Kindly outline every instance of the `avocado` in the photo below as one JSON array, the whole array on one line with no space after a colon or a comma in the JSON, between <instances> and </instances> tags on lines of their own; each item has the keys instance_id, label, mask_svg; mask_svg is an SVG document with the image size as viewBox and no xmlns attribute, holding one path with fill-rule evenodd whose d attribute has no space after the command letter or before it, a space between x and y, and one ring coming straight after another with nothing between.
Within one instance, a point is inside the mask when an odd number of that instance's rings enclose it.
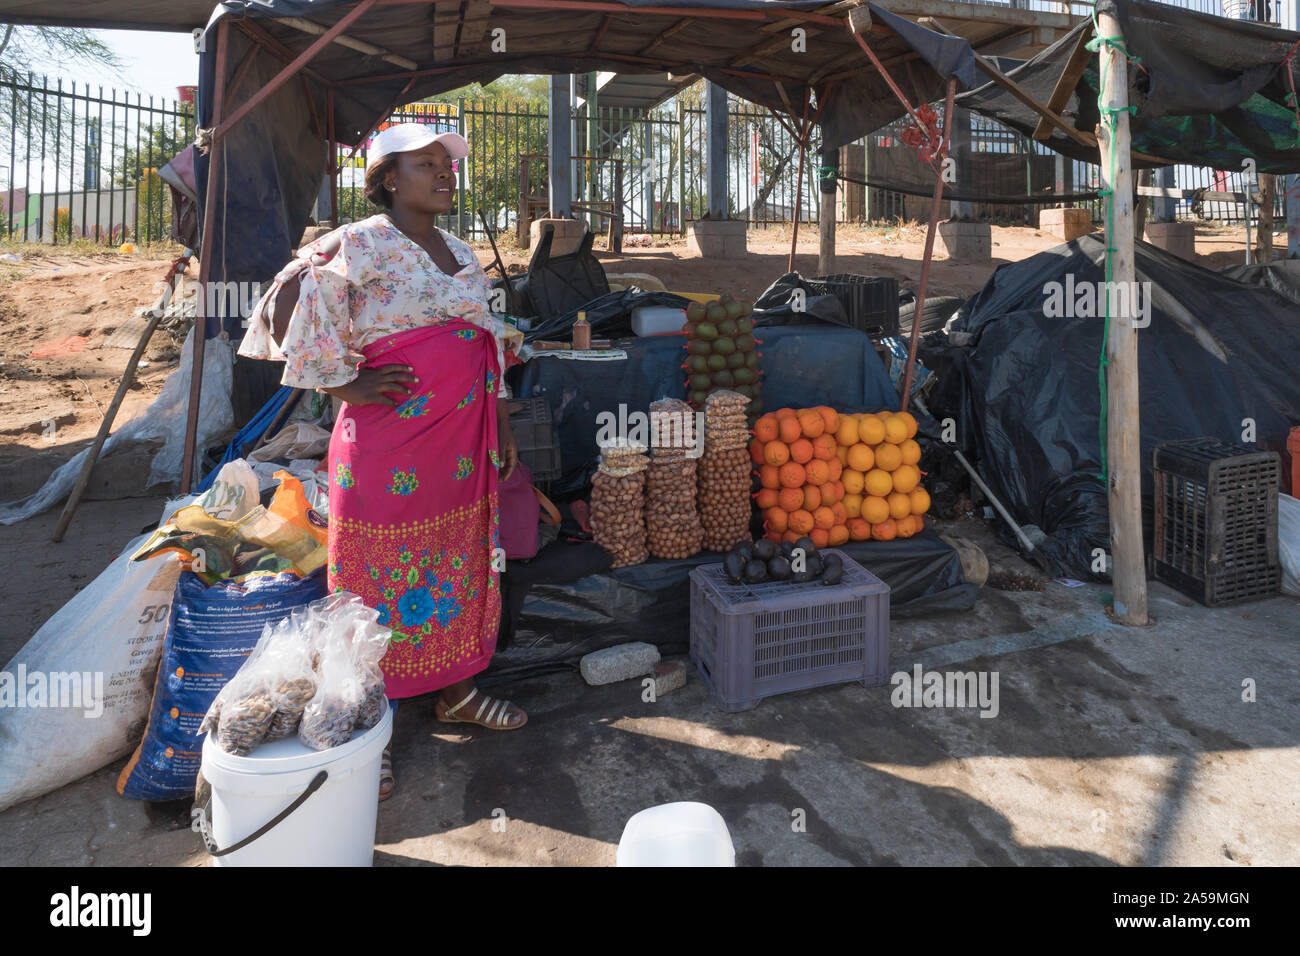
<instances>
[{"instance_id":1,"label":"avocado","mask_svg":"<svg viewBox=\"0 0 1300 956\"><path fill-rule=\"evenodd\" d=\"M705 322L697 325L695 329L695 333L701 340L710 341L718 338L718 329L716 325L709 322Z\"/></svg>"},{"instance_id":2,"label":"avocado","mask_svg":"<svg viewBox=\"0 0 1300 956\"><path fill-rule=\"evenodd\" d=\"M807 559L807 570L811 573L813 577L819 577L825 569L823 558L821 554L815 553L809 555Z\"/></svg>"},{"instance_id":3,"label":"avocado","mask_svg":"<svg viewBox=\"0 0 1300 956\"><path fill-rule=\"evenodd\" d=\"M824 566L822 576L822 583L828 585L840 583L843 577L843 562L838 554L830 553L823 556L822 562Z\"/></svg>"},{"instance_id":4,"label":"avocado","mask_svg":"<svg viewBox=\"0 0 1300 956\"><path fill-rule=\"evenodd\" d=\"M753 555L755 559L763 561L768 561L777 555L778 551L775 543L770 538L763 538L754 544Z\"/></svg>"},{"instance_id":5,"label":"avocado","mask_svg":"<svg viewBox=\"0 0 1300 956\"><path fill-rule=\"evenodd\" d=\"M727 367L730 369L739 369L745 367L745 357L743 353L738 352L734 352L727 356Z\"/></svg>"},{"instance_id":6,"label":"avocado","mask_svg":"<svg viewBox=\"0 0 1300 956\"><path fill-rule=\"evenodd\" d=\"M688 351L693 355L702 355L707 356L713 351L709 342L698 339L691 341L688 345Z\"/></svg>"},{"instance_id":7,"label":"avocado","mask_svg":"<svg viewBox=\"0 0 1300 956\"><path fill-rule=\"evenodd\" d=\"M722 388L730 388L736 383L733 375L730 371L724 369L712 373L712 381L715 386Z\"/></svg>"},{"instance_id":8,"label":"avocado","mask_svg":"<svg viewBox=\"0 0 1300 956\"><path fill-rule=\"evenodd\" d=\"M734 390L748 398L754 399L756 396L756 392L752 384L738 384L734 386ZM752 415L757 414L752 402L747 410Z\"/></svg>"},{"instance_id":9,"label":"avocado","mask_svg":"<svg viewBox=\"0 0 1300 956\"><path fill-rule=\"evenodd\" d=\"M793 571L789 580L793 583L805 583L813 580L815 576L808 569L801 571Z\"/></svg>"},{"instance_id":10,"label":"avocado","mask_svg":"<svg viewBox=\"0 0 1300 956\"><path fill-rule=\"evenodd\" d=\"M753 386L745 386L741 388L751 389L753 396L748 408L749 414L752 416L762 415L764 406L761 398L757 398L757 392L753 390ZM749 392L744 393L749 396Z\"/></svg>"},{"instance_id":11,"label":"avocado","mask_svg":"<svg viewBox=\"0 0 1300 956\"><path fill-rule=\"evenodd\" d=\"M694 374L690 377L689 387L694 390L698 390L707 391L712 383L709 374L700 373Z\"/></svg>"},{"instance_id":12,"label":"avocado","mask_svg":"<svg viewBox=\"0 0 1300 956\"><path fill-rule=\"evenodd\" d=\"M753 320L746 316L736 320L737 334L748 334L752 332L753 328Z\"/></svg>"},{"instance_id":13,"label":"avocado","mask_svg":"<svg viewBox=\"0 0 1300 956\"><path fill-rule=\"evenodd\" d=\"M751 352L755 349L756 343L752 335L747 334L743 334L736 337L733 342L734 347L745 353ZM701 337L708 338L701 333ZM698 328L702 330L704 326Z\"/></svg>"},{"instance_id":14,"label":"avocado","mask_svg":"<svg viewBox=\"0 0 1300 956\"><path fill-rule=\"evenodd\" d=\"M691 301L686 308L686 320L692 323L698 323L704 320L706 313L705 304L697 301Z\"/></svg>"},{"instance_id":15,"label":"avocado","mask_svg":"<svg viewBox=\"0 0 1300 956\"><path fill-rule=\"evenodd\" d=\"M751 369L757 369L758 363L758 354L752 351L745 354L746 366Z\"/></svg>"},{"instance_id":16,"label":"avocado","mask_svg":"<svg viewBox=\"0 0 1300 956\"><path fill-rule=\"evenodd\" d=\"M711 347L714 352L721 355L729 355L737 350L737 345L735 340L725 337L718 337L711 343Z\"/></svg>"},{"instance_id":17,"label":"avocado","mask_svg":"<svg viewBox=\"0 0 1300 956\"><path fill-rule=\"evenodd\" d=\"M720 354L710 354L707 360L707 368L711 371L719 371L725 369L727 365L727 360L725 356Z\"/></svg>"},{"instance_id":18,"label":"avocado","mask_svg":"<svg viewBox=\"0 0 1300 956\"><path fill-rule=\"evenodd\" d=\"M738 554L747 562L752 559L754 547L751 541L742 540L733 545L731 553Z\"/></svg>"},{"instance_id":19,"label":"avocado","mask_svg":"<svg viewBox=\"0 0 1300 956\"><path fill-rule=\"evenodd\" d=\"M761 583L767 580L767 566L764 561L756 560L752 560L745 567L742 578L744 582L752 584Z\"/></svg>"},{"instance_id":20,"label":"avocado","mask_svg":"<svg viewBox=\"0 0 1300 956\"><path fill-rule=\"evenodd\" d=\"M747 562L743 556L735 553L731 553L725 556L723 563L724 570L730 582L734 584L741 583L743 573Z\"/></svg>"},{"instance_id":21,"label":"avocado","mask_svg":"<svg viewBox=\"0 0 1300 956\"><path fill-rule=\"evenodd\" d=\"M709 371L708 362L708 357L703 355L691 355L688 362L689 368L692 373L703 373Z\"/></svg>"},{"instance_id":22,"label":"avocado","mask_svg":"<svg viewBox=\"0 0 1300 956\"><path fill-rule=\"evenodd\" d=\"M689 402L698 407L704 405L708 397L708 392L703 390L692 390L689 395Z\"/></svg>"},{"instance_id":23,"label":"avocado","mask_svg":"<svg viewBox=\"0 0 1300 956\"><path fill-rule=\"evenodd\" d=\"M733 337L738 334L737 322L729 317L720 322L717 327L720 335L729 337Z\"/></svg>"},{"instance_id":24,"label":"avocado","mask_svg":"<svg viewBox=\"0 0 1300 956\"><path fill-rule=\"evenodd\" d=\"M792 572L789 560L779 555L770 559L767 563L767 568L769 576L772 580L779 581L788 580Z\"/></svg>"},{"instance_id":25,"label":"avocado","mask_svg":"<svg viewBox=\"0 0 1300 956\"><path fill-rule=\"evenodd\" d=\"M795 548L800 548L804 550L805 555L810 556L817 553L816 546L810 537L802 536L795 543Z\"/></svg>"},{"instance_id":26,"label":"avocado","mask_svg":"<svg viewBox=\"0 0 1300 956\"><path fill-rule=\"evenodd\" d=\"M744 367L733 367L731 360L741 353L733 353L728 359L728 365L734 369L732 374L737 385L751 385L754 379L754 374L752 370Z\"/></svg>"},{"instance_id":27,"label":"avocado","mask_svg":"<svg viewBox=\"0 0 1300 956\"><path fill-rule=\"evenodd\" d=\"M715 301L707 304L706 309L706 321L715 325L725 319L727 316L725 308L720 302Z\"/></svg>"},{"instance_id":28,"label":"avocado","mask_svg":"<svg viewBox=\"0 0 1300 956\"><path fill-rule=\"evenodd\" d=\"M788 559L792 554L794 547L793 543L786 541L782 541L780 547L781 554Z\"/></svg>"}]
</instances>

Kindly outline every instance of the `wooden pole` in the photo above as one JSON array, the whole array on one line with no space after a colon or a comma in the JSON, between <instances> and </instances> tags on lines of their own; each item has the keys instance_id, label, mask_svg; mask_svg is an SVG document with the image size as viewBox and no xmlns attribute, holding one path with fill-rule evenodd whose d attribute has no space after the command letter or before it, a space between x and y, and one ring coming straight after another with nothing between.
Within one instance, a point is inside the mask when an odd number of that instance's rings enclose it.
<instances>
[{"instance_id":1,"label":"wooden pole","mask_svg":"<svg viewBox=\"0 0 1300 956\"><path fill-rule=\"evenodd\" d=\"M182 275L190 260L191 252L187 249L183 255L171 264L166 279L167 287L151 311L150 319L140 337L133 353L128 360L116 393L105 414L98 431L59 518L51 540L56 543L61 542L91 477L95 465L126 394L134 380L137 366L161 320L165 315L174 290L173 282L178 275Z\"/></svg>"},{"instance_id":2,"label":"wooden pole","mask_svg":"<svg viewBox=\"0 0 1300 956\"><path fill-rule=\"evenodd\" d=\"M799 127L799 155L791 249L789 255L787 272L794 272L801 210L803 176L808 136L808 112L810 104L811 90L806 90L802 121Z\"/></svg>"},{"instance_id":3,"label":"wooden pole","mask_svg":"<svg viewBox=\"0 0 1300 956\"><path fill-rule=\"evenodd\" d=\"M1112 0L1102 0L1097 6L1101 84L1103 91L1103 121L1098 128L1101 182L1111 195L1105 232L1112 265L1108 295L1112 314L1121 302L1129 303L1128 314L1109 315L1106 344L1108 497L1115 618L1122 623L1140 626L1148 623L1142 528L1138 332L1134 324L1135 270L1133 196L1126 54L1105 41L1104 37L1122 40L1122 30ZM1110 290L1125 290L1124 296L1110 294ZM1113 125L1105 121L1107 112L1114 117Z\"/></svg>"},{"instance_id":4,"label":"wooden pole","mask_svg":"<svg viewBox=\"0 0 1300 956\"><path fill-rule=\"evenodd\" d=\"M823 180L819 169L819 186L821 193L819 258L818 265L818 274L823 276L835 274L835 267L838 179L830 180ZM821 150L821 169L833 168L838 173L840 149Z\"/></svg>"},{"instance_id":5,"label":"wooden pole","mask_svg":"<svg viewBox=\"0 0 1300 956\"><path fill-rule=\"evenodd\" d=\"M907 360L901 385L900 400L900 411L906 411L908 407L925 301L934 244L941 207L944 182L942 172L944 159L947 155L949 138L952 126L956 81L955 77L950 77L947 86L941 143L937 158L934 187L919 282L917 289Z\"/></svg>"},{"instance_id":6,"label":"wooden pole","mask_svg":"<svg viewBox=\"0 0 1300 956\"><path fill-rule=\"evenodd\" d=\"M196 317L193 329L191 381L180 489L181 494L188 494L193 483L194 463L196 452L198 415L201 397L202 378L206 340L206 301L211 273L211 263L215 241L215 216L219 180L223 174L221 159L224 145L214 137L211 143L200 246L199 290L196 300ZM218 24L213 107L211 125L214 129L220 126L224 104L225 71L229 45L229 18L223 18Z\"/></svg>"}]
</instances>

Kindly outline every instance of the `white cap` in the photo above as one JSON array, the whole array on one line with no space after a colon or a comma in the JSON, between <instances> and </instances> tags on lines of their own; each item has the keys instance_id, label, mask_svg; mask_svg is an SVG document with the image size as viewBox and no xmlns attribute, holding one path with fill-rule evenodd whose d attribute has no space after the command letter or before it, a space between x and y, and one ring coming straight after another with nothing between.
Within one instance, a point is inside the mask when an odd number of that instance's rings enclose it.
<instances>
[{"instance_id":1,"label":"white cap","mask_svg":"<svg viewBox=\"0 0 1300 956\"><path fill-rule=\"evenodd\" d=\"M433 125L416 123L399 123L391 126L376 135L369 146L367 164L371 168L387 155L417 150L436 142L442 144L454 161L469 156L468 142L456 132L438 132Z\"/></svg>"}]
</instances>

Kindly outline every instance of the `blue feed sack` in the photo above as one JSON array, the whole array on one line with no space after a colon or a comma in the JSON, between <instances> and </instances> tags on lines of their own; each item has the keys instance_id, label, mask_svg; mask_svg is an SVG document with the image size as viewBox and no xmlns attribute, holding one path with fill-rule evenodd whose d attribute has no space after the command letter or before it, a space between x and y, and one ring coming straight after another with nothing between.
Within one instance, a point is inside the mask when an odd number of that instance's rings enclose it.
<instances>
[{"instance_id":1,"label":"blue feed sack","mask_svg":"<svg viewBox=\"0 0 1300 956\"><path fill-rule=\"evenodd\" d=\"M304 579L290 573L254 576L242 582L222 581L209 587L193 572L183 572L178 580L148 720L143 739L117 779L117 792L124 797L162 802L192 796L201 761L201 743L197 730L218 692L235 675L259 641L264 626L325 595L325 571L323 567Z\"/></svg>"}]
</instances>

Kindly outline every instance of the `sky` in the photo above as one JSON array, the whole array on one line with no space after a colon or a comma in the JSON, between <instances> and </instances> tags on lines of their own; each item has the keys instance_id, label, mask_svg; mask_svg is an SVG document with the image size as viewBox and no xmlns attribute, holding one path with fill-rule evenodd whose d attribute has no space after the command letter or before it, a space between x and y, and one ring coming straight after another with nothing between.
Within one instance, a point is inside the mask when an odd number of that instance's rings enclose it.
<instances>
[{"instance_id":1,"label":"sky","mask_svg":"<svg viewBox=\"0 0 1300 956\"><path fill-rule=\"evenodd\" d=\"M93 87L102 84L105 88L114 87L172 100L177 99L177 86L197 84L198 58L194 51L193 40L189 34L136 31L93 31L123 59L124 65L119 75L106 68L97 69L84 65L77 65L62 71L65 78L89 82Z\"/></svg>"}]
</instances>

